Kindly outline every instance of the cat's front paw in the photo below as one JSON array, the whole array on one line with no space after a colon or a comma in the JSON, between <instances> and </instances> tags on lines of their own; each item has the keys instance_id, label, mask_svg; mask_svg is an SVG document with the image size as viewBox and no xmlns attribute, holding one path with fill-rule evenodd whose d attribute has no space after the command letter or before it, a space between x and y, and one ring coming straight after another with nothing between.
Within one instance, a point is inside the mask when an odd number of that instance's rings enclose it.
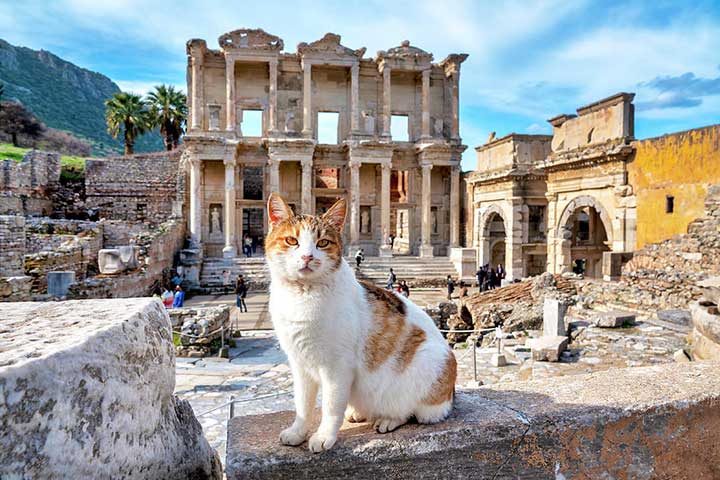
<instances>
[{"instance_id":1,"label":"cat's front paw","mask_svg":"<svg viewBox=\"0 0 720 480\"><path fill-rule=\"evenodd\" d=\"M280 440L283 445L294 446L299 445L304 442L306 438L307 432L301 430L292 426L281 432L280 436Z\"/></svg>"},{"instance_id":2,"label":"cat's front paw","mask_svg":"<svg viewBox=\"0 0 720 480\"><path fill-rule=\"evenodd\" d=\"M337 439L337 435L326 434L321 432L317 432L311 436L308 443L309 449L311 451L314 453L319 453L323 451L329 450L335 444Z\"/></svg>"}]
</instances>

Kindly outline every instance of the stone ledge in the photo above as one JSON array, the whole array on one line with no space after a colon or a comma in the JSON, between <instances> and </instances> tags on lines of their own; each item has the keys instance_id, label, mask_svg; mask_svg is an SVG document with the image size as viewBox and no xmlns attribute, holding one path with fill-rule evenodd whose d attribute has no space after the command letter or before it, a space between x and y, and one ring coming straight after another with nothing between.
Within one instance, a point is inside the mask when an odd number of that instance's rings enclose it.
<instances>
[{"instance_id":1,"label":"stone ledge","mask_svg":"<svg viewBox=\"0 0 720 480\"><path fill-rule=\"evenodd\" d=\"M682 478L705 479L717 478L720 461L720 365L708 361L650 367L618 369L588 374L517 383L502 383L472 391L458 392L455 409L448 421L435 425L407 425L390 434L374 434L369 424L345 424L333 450L317 455L309 453L305 444L298 448L280 446L278 439L280 431L292 423L292 412L233 418L229 423L226 471L228 480L244 478L464 478L529 479L560 478L586 479L609 478Z\"/></svg>"}]
</instances>

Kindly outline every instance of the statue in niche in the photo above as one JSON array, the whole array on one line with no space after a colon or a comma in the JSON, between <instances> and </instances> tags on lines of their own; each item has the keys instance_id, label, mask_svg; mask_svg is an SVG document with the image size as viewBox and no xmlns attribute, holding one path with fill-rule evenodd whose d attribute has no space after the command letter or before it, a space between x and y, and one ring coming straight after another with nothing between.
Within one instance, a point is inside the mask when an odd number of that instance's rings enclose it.
<instances>
[{"instance_id":1,"label":"statue in niche","mask_svg":"<svg viewBox=\"0 0 720 480\"><path fill-rule=\"evenodd\" d=\"M219 130L220 114L220 107L216 106L209 106L209 130Z\"/></svg>"},{"instance_id":2,"label":"statue in niche","mask_svg":"<svg viewBox=\"0 0 720 480\"><path fill-rule=\"evenodd\" d=\"M438 210L434 209L431 211L432 225L432 232L434 233L438 233L438 226L437 211Z\"/></svg>"},{"instance_id":3,"label":"statue in niche","mask_svg":"<svg viewBox=\"0 0 720 480\"><path fill-rule=\"evenodd\" d=\"M375 120L372 111L368 110L363 110L362 113L363 121L366 133L371 135L375 135Z\"/></svg>"},{"instance_id":4,"label":"statue in niche","mask_svg":"<svg viewBox=\"0 0 720 480\"><path fill-rule=\"evenodd\" d=\"M285 113L284 130L286 133L293 132L292 123L294 119L294 112L290 111Z\"/></svg>"},{"instance_id":5,"label":"statue in niche","mask_svg":"<svg viewBox=\"0 0 720 480\"><path fill-rule=\"evenodd\" d=\"M217 205L210 208L210 234L217 234L222 233L221 216L221 206Z\"/></svg>"},{"instance_id":6,"label":"statue in niche","mask_svg":"<svg viewBox=\"0 0 720 480\"><path fill-rule=\"evenodd\" d=\"M434 130L435 136L440 137L444 136L443 135L443 122L442 118L436 118L434 122Z\"/></svg>"},{"instance_id":7,"label":"statue in niche","mask_svg":"<svg viewBox=\"0 0 720 480\"><path fill-rule=\"evenodd\" d=\"M399 235L397 235L401 238L405 238L404 221L404 212L399 212L399 226L398 231L399 229Z\"/></svg>"},{"instance_id":8,"label":"statue in niche","mask_svg":"<svg viewBox=\"0 0 720 480\"><path fill-rule=\"evenodd\" d=\"M370 233L370 212L366 209L362 209L361 212L361 233Z\"/></svg>"}]
</instances>

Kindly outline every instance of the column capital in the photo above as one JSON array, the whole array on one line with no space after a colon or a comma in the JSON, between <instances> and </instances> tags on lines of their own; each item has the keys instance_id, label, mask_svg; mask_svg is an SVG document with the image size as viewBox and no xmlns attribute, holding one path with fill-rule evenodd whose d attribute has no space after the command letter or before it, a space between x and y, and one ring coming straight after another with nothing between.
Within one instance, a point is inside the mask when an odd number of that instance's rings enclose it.
<instances>
[{"instance_id":1,"label":"column capital","mask_svg":"<svg viewBox=\"0 0 720 480\"><path fill-rule=\"evenodd\" d=\"M279 165L281 161L280 159L271 155L272 156L269 156L267 163L267 165L271 167L275 166L279 166Z\"/></svg>"},{"instance_id":2,"label":"column capital","mask_svg":"<svg viewBox=\"0 0 720 480\"><path fill-rule=\"evenodd\" d=\"M432 170L433 166L433 164L429 163L424 163L420 165L420 167L423 171L428 171Z\"/></svg>"},{"instance_id":3,"label":"column capital","mask_svg":"<svg viewBox=\"0 0 720 480\"><path fill-rule=\"evenodd\" d=\"M227 157L223 159L223 164L224 162L225 167L236 167L237 165L237 161L234 155L231 157Z\"/></svg>"},{"instance_id":4,"label":"column capital","mask_svg":"<svg viewBox=\"0 0 720 480\"><path fill-rule=\"evenodd\" d=\"M349 162L349 166L351 169L355 169L360 168L361 164L362 166L362 161L358 159L351 159Z\"/></svg>"},{"instance_id":5,"label":"column capital","mask_svg":"<svg viewBox=\"0 0 720 480\"><path fill-rule=\"evenodd\" d=\"M313 165L313 161L312 157L307 157L309 158L303 158L300 162L303 169L314 166Z\"/></svg>"},{"instance_id":6,"label":"column capital","mask_svg":"<svg viewBox=\"0 0 720 480\"><path fill-rule=\"evenodd\" d=\"M390 162L386 163L382 163L381 166L382 170L388 170L388 171L392 169L392 163Z\"/></svg>"},{"instance_id":7,"label":"column capital","mask_svg":"<svg viewBox=\"0 0 720 480\"><path fill-rule=\"evenodd\" d=\"M451 174L454 175L459 175L461 172L461 166L459 165L452 165L451 168Z\"/></svg>"}]
</instances>

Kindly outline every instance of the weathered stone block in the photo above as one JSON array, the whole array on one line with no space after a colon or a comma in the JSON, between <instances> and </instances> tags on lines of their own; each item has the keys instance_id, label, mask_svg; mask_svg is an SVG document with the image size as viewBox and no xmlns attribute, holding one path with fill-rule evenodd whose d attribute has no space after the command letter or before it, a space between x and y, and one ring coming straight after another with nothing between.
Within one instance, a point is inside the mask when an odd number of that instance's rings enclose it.
<instances>
[{"instance_id":1,"label":"weathered stone block","mask_svg":"<svg viewBox=\"0 0 720 480\"><path fill-rule=\"evenodd\" d=\"M567 303L553 298L545 298L543 308L543 336L566 336L565 320L565 316L567 309Z\"/></svg>"},{"instance_id":2,"label":"weathered stone block","mask_svg":"<svg viewBox=\"0 0 720 480\"><path fill-rule=\"evenodd\" d=\"M453 263L457 272L459 278L467 280L474 281L477 268L477 253L475 248L452 248L450 251L450 259Z\"/></svg>"},{"instance_id":3,"label":"weathered stone block","mask_svg":"<svg viewBox=\"0 0 720 480\"><path fill-rule=\"evenodd\" d=\"M565 336L543 336L543 337L532 339L528 339L527 344L531 349L533 360L539 361L558 362L560 358L561 353L566 350L568 343L568 338Z\"/></svg>"},{"instance_id":4,"label":"weathered stone block","mask_svg":"<svg viewBox=\"0 0 720 480\"><path fill-rule=\"evenodd\" d=\"M696 302L691 305L692 324L693 328L690 335L690 341L692 345L692 355L695 360L720 360L720 315L711 314L709 308L701 306Z\"/></svg>"},{"instance_id":5,"label":"weathered stone block","mask_svg":"<svg viewBox=\"0 0 720 480\"><path fill-rule=\"evenodd\" d=\"M604 328L616 328L621 327L624 325L634 325L636 316L632 313L619 311L611 311L609 312L602 312L597 314L592 320L593 325Z\"/></svg>"},{"instance_id":6,"label":"weathered stone block","mask_svg":"<svg viewBox=\"0 0 720 480\"><path fill-rule=\"evenodd\" d=\"M406 425L389 434L376 434L370 424L345 424L340 432L338 442L331 452L314 455L305 447L282 447L278 439L280 431L292 423L293 412L285 412L234 418L229 422L226 470L228 480L246 479L301 478L330 479L341 478L438 479L494 478L500 480L566 478L715 478L720 459L720 417L716 412L720 399L720 369L716 363L697 362L611 370L587 374L484 386L471 392L458 392L452 414L448 420L434 425Z\"/></svg>"},{"instance_id":7,"label":"weathered stone block","mask_svg":"<svg viewBox=\"0 0 720 480\"><path fill-rule=\"evenodd\" d=\"M0 304L0 326L4 332L0 340L0 478L123 478L144 479L177 478L219 479L223 476L217 455L207 442L189 404L174 397L175 365L169 318L159 300L147 298L103 300Z\"/></svg>"},{"instance_id":8,"label":"weathered stone block","mask_svg":"<svg viewBox=\"0 0 720 480\"><path fill-rule=\"evenodd\" d=\"M104 274L113 274L134 269L138 267L138 258L139 248L135 246L120 246L120 247L109 249L101 249L98 254L98 264L100 272Z\"/></svg>"},{"instance_id":9,"label":"weathered stone block","mask_svg":"<svg viewBox=\"0 0 720 480\"><path fill-rule=\"evenodd\" d=\"M634 252L603 252L602 257L602 271L603 279L607 281L616 280L621 277L623 265L633 258Z\"/></svg>"},{"instance_id":10,"label":"weathered stone block","mask_svg":"<svg viewBox=\"0 0 720 480\"><path fill-rule=\"evenodd\" d=\"M669 310L661 310L657 312L658 319L666 322L673 323L678 325L685 326L689 325L691 320L691 315L688 310L674 309Z\"/></svg>"},{"instance_id":11,"label":"weathered stone block","mask_svg":"<svg viewBox=\"0 0 720 480\"><path fill-rule=\"evenodd\" d=\"M64 297L67 295L70 285L75 282L75 271L55 271L53 272L48 272L47 276L48 294L53 297Z\"/></svg>"}]
</instances>

